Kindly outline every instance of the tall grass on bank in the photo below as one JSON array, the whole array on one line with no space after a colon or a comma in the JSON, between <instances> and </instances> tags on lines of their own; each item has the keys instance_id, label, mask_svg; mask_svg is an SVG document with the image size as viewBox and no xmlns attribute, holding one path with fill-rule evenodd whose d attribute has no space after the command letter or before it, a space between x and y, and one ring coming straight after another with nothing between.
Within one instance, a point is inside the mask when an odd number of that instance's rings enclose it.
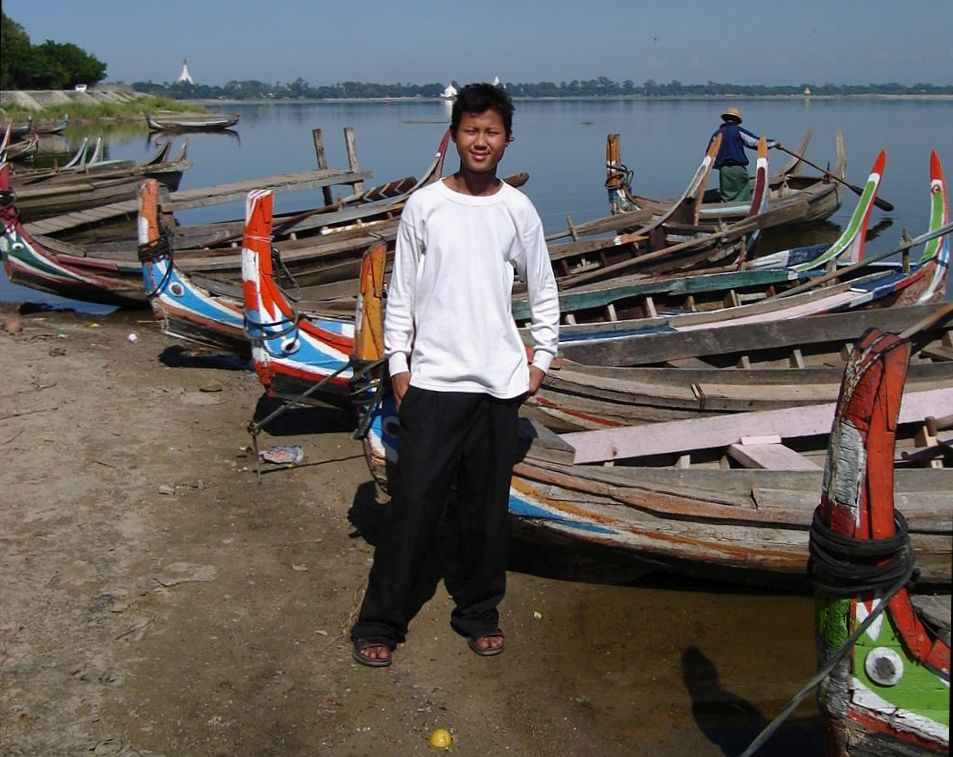
<instances>
[{"instance_id":1,"label":"tall grass on bank","mask_svg":"<svg viewBox=\"0 0 953 757\"><path fill-rule=\"evenodd\" d=\"M29 115L35 122L59 120L65 115L69 115L71 121L96 120L126 121L141 120L146 112L164 111L185 112L200 112L206 109L197 103L183 102L159 96L147 95L130 102L118 103L109 102L92 104L86 103L62 103L49 106L39 111L31 111L13 104L4 105L0 110L0 122L14 121L19 122L25 121Z\"/></svg>"}]
</instances>

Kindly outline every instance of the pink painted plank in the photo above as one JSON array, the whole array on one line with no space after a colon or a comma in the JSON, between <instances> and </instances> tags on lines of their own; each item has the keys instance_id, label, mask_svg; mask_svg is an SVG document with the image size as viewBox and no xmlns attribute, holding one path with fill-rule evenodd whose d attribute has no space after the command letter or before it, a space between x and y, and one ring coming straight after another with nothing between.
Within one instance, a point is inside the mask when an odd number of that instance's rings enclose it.
<instances>
[{"instance_id":1,"label":"pink painted plank","mask_svg":"<svg viewBox=\"0 0 953 757\"><path fill-rule=\"evenodd\" d=\"M593 431L567 433L559 436L575 449L575 463L588 463L727 446L738 442L744 436L778 435L783 439L830 433L835 407L834 402L793 408L734 414ZM953 412L953 387L904 394L901 410L901 423L921 420L930 415L943 416Z\"/></svg>"}]
</instances>

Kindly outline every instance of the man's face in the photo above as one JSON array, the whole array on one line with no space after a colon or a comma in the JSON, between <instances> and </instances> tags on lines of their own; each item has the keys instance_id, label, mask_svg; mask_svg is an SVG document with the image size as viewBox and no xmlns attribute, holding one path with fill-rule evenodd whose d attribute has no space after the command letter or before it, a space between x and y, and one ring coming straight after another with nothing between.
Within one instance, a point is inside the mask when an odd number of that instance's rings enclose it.
<instances>
[{"instance_id":1,"label":"man's face","mask_svg":"<svg viewBox=\"0 0 953 757\"><path fill-rule=\"evenodd\" d=\"M472 172L481 173L494 171L504 154L508 141L502 117L495 110L491 109L479 114L464 112L454 138L463 168Z\"/></svg>"}]
</instances>

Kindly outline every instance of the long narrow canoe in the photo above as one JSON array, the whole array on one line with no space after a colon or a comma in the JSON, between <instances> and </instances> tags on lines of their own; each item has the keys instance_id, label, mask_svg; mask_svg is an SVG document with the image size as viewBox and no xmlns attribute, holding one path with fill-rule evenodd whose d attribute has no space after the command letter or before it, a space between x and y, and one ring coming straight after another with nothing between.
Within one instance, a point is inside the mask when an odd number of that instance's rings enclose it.
<instances>
[{"instance_id":1,"label":"long narrow canoe","mask_svg":"<svg viewBox=\"0 0 953 757\"><path fill-rule=\"evenodd\" d=\"M177 132L186 131L219 130L229 129L238 123L240 116L236 114L229 116L217 114L203 114L194 116L165 114L158 116L146 113L145 118L147 126L154 131L173 131Z\"/></svg>"}]
</instances>

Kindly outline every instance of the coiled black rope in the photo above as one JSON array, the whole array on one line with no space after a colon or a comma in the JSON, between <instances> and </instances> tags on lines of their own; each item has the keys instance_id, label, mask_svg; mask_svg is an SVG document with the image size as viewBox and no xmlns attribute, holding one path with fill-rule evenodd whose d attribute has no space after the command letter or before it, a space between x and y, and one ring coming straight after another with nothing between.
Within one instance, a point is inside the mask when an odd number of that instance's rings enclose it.
<instances>
[{"instance_id":1,"label":"coiled black rope","mask_svg":"<svg viewBox=\"0 0 953 757\"><path fill-rule=\"evenodd\" d=\"M813 586L819 591L842 597L878 590L883 592L877 604L821 669L791 700L778 716L768 724L739 757L750 757L760 749L807 695L823 681L844 658L856 642L873 622L885 612L891 599L902 589L911 585L918 576L906 521L900 512L894 511L896 532L893 536L882 539L862 540L835 533L822 522L819 505L815 510L810 534L808 574Z\"/></svg>"},{"instance_id":2,"label":"coiled black rope","mask_svg":"<svg viewBox=\"0 0 953 757\"><path fill-rule=\"evenodd\" d=\"M884 589L896 583L899 578L914 571L914 556L910 543L907 522L899 511L894 512L895 534L884 539L858 539L834 532L824 524L818 507L815 511L810 532L808 573L812 586L817 590L839 597L850 596Z\"/></svg>"},{"instance_id":3,"label":"coiled black rope","mask_svg":"<svg viewBox=\"0 0 953 757\"><path fill-rule=\"evenodd\" d=\"M140 263L151 262L156 263L166 261L167 266L158 284L151 290L146 290L147 297L151 298L163 291L172 275L173 267L173 248L171 240L171 233L164 227L160 227L159 234L156 241L139 245L137 252Z\"/></svg>"},{"instance_id":4,"label":"coiled black rope","mask_svg":"<svg viewBox=\"0 0 953 757\"><path fill-rule=\"evenodd\" d=\"M243 328L251 341L262 344L271 357L287 357L286 353L282 352L277 353L272 351L267 345L270 340L278 339L292 333L297 330L300 317L296 310L292 309L292 314L280 320L271 322L265 321L256 321L250 318L246 311L243 317ZM252 336L251 331L252 327L262 330L263 336ZM276 332L265 333L266 329L280 329Z\"/></svg>"},{"instance_id":5,"label":"coiled black rope","mask_svg":"<svg viewBox=\"0 0 953 757\"><path fill-rule=\"evenodd\" d=\"M276 284L291 304L291 314L277 321L272 322L251 320L245 310L243 316L243 328L253 343L259 343L271 357L279 358L286 357L286 353L282 352L276 353L271 350L268 344L270 340L281 338L295 332L302 317L294 305L300 298L300 287L297 282L282 261L278 249L273 246L271 248L272 272L272 278L276 268L283 271L296 288L297 295L292 295L281 287L280 282L276 280ZM251 328L261 329L262 337L252 337ZM265 333L267 329L279 329L273 333Z\"/></svg>"},{"instance_id":6,"label":"coiled black rope","mask_svg":"<svg viewBox=\"0 0 953 757\"><path fill-rule=\"evenodd\" d=\"M612 175L607 177L604 185L608 188L611 182L618 176L622 176L622 185L628 190L631 185L631 181L633 177L633 171L622 163L615 164L607 163L606 167L608 171L612 172Z\"/></svg>"}]
</instances>

